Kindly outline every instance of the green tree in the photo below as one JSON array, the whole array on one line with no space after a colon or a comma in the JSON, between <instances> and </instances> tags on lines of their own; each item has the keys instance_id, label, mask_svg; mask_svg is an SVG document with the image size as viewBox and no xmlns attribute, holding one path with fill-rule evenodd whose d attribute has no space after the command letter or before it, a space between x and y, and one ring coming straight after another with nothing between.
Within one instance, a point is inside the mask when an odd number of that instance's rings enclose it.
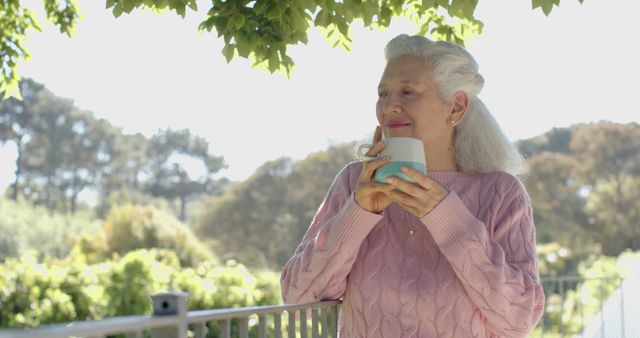
<instances>
[{"instance_id":1,"label":"green tree","mask_svg":"<svg viewBox=\"0 0 640 338\"><path fill-rule=\"evenodd\" d=\"M584 181L591 185L601 181L613 180L616 185L621 188L621 180L624 175L640 175L640 127L637 123L621 124L610 122L601 122L588 125L576 132L571 141L570 147L581 164L580 173Z\"/></svg>"},{"instance_id":2,"label":"green tree","mask_svg":"<svg viewBox=\"0 0 640 338\"><path fill-rule=\"evenodd\" d=\"M72 129L68 155L61 167L61 172L64 189L64 196L68 198L70 203L69 210L73 213L77 212L78 201L78 197L81 192L87 188L94 188L104 167L111 161L111 150L109 146L107 137L110 132L111 126L106 120L102 119L99 120L94 118L92 112L85 112L73 111L72 118Z\"/></svg>"},{"instance_id":3,"label":"green tree","mask_svg":"<svg viewBox=\"0 0 640 338\"><path fill-rule=\"evenodd\" d=\"M22 194L35 202L44 204L51 209L56 208L76 213L78 205L78 195L87 188L93 187L100 173L101 168L111 159L106 142L106 136L111 125L104 120L96 120L91 112L77 110L71 100L59 98L50 92L44 90L27 110L31 116L28 127L32 132L29 142L25 143L23 153L19 158L23 160L25 185L22 190Z\"/></svg>"},{"instance_id":4,"label":"green tree","mask_svg":"<svg viewBox=\"0 0 640 338\"><path fill-rule=\"evenodd\" d=\"M44 86L30 79L24 79L20 84L20 89L23 96L23 100L10 99L6 100L0 100L0 144L8 142L14 142L17 152L15 178L12 187L11 198L16 201L18 197L19 185L23 173L25 146L29 141L33 139L35 132L32 121L34 118L33 106L37 103L39 96L45 91Z\"/></svg>"},{"instance_id":5,"label":"green tree","mask_svg":"<svg viewBox=\"0 0 640 338\"><path fill-rule=\"evenodd\" d=\"M295 163L291 158L282 158L265 163L247 180L229 188L219 197L214 197L209 201L197 223L198 232L205 238L210 238L214 241L217 254L222 258L232 258L254 266L268 266L279 270L290 257L306 231L318 207L337 173L354 158L354 143L349 143L331 147L325 151L313 153L303 160Z\"/></svg>"},{"instance_id":6,"label":"green tree","mask_svg":"<svg viewBox=\"0 0 640 338\"><path fill-rule=\"evenodd\" d=\"M109 148L110 161L102 167L101 172L100 192L105 199L113 192L124 189L142 191L143 189L142 182L145 168L148 163L148 158L147 154L149 146L149 140L140 133L134 134L124 134L120 128L112 127L111 131L106 137L107 144Z\"/></svg>"},{"instance_id":7,"label":"green tree","mask_svg":"<svg viewBox=\"0 0 640 338\"><path fill-rule=\"evenodd\" d=\"M64 193L66 186L63 181L62 166L67 161L72 150L70 146L73 138L73 125L75 116L72 112L74 108L72 100L59 98L52 93L47 91L40 96L32 108L33 119L31 121L31 126L34 130L33 139L25 145L25 180L27 184L22 190L23 195L37 203L46 205L49 209L64 208L66 203Z\"/></svg>"},{"instance_id":8,"label":"green tree","mask_svg":"<svg viewBox=\"0 0 640 338\"><path fill-rule=\"evenodd\" d=\"M636 250L640 248L639 232L640 218L638 212L638 204L640 181L640 125L635 123L623 124L607 122L601 122L585 126L577 131L571 141L571 148L577 161L581 165L577 167L578 177L587 197L586 211L589 217L589 229L596 237L598 242L602 244L603 253L609 255L616 255L626 249L632 249Z\"/></svg>"},{"instance_id":9,"label":"green tree","mask_svg":"<svg viewBox=\"0 0 640 338\"><path fill-rule=\"evenodd\" d=\"M296 0L239 0L233 1L213 0L205 19L199 26L199 30L215 31L224 38L225 44L222 53L228 61L237 56L253 60L254 66L264 67L273 72L278 70L290 73L295 63L287 54L287 47L301 43L307 44L307 32L312 26L320 29L326 38L334 47L339 45L348 50L351 43L348 26L355 20L360 20L370 29L388 27L394 17L406 17L419 28L419 34L431 34L434 38L447 40L462 44L471 36L482 32L483 23L475 17L475 10L479 0L382 0L371 1L351 0L342 1ZM0 37L0 55L2 55L0 67L0 93L7 91L8 96L19 96L17 85L19 78L16 67L18 60L29 58L29 53L22 43L32 29L41 30L30 9L18 0L2 0L0 4L0 29L3 33ZM158 11L168 10L184 17L188 8L198 12L197 0L106 0L106 6L116 17L140 8ZM56 25L62 33L71 36L79 17L79 10L74 0L43 0L47 19ZM553 7L559 5L560 0L531 0L533 9L540 8L548 16Z\"/></svg>"},{"instance_id":10,"label":"green tree","mask_svg":"<svg viewBox=\"0 0 640 338\"><path fill-rule=\"evenodd\" d=\"M576 129L580 128L582 125L578 124L570 127L571 128L553 128L549 131L541 135L531 138L517 141L516 144L519 150L523 155L527 159L537 154L544 152L568 154L571 154L570 144L572 136Z\"/></svg>"},{"instance_id":11,"label":"green tree","mask_svg":"<svg viewBox=\"0 0 640 338\"><path fill-rule=\"evenodd\" d=\"M100 215L104 217L112 205L129 203L142 204L152 201L155 196L171 200L178 199L180 206L180 215L185 218L187 201L199 194L218 194L227 182L227 179L213 179L213 175L225 166L222 158L211 154L206 140L185 130L178 131L166 130L149 139L140 134L127 135L104 119L96 119L91 112L78 110L71 100L58 97L33 80L26 79L20 83L26 95L22 101L11 98L0 102L0 143L15 142L18 152L15 176L11 196L15 201L22 196L38 204L43 204L52 209L76 212L78 208L78 197L84 190L92 190L100 195L101 200L98 209ZM184 166L184 160L198 160L204 169L202 175L195 177Z\"/></svg>"},{"instance_id":12,"label":"green tree","mask_svg":"<svg viewBox=\"0 0 640 338\"><path fill-rule=\"evenodd\" d=\"M11 198L17 200L20 194L48 206L65 208L73 212L77 211L77 197L84 189L93 187L103 170L113 157L109 145L112 126L107 121L94 118L92 112L80 111L74 107L72 101L58 97L33 80L25 79L19 83L25 96L22 101L11 98L0 102L0 142L12 142L16 145L17 153L15 179L12 185Z\"/></svg>"},{"instance_id":13,"label":"green tree","mask_svg":"<svg viewBox=\"0 0 640 338\"><path fill-rule=\"evenodd\" d=\"M573 271L578 261L594 250L610 255L616 255L626 249L638 249L638 235L635 230L640 222L637 213L637 181L640 174L640 126L635 123L622 124L603 121L598 123L580 124L565 128L555 128L542 135L518 142L518 146L526 156L528 172L525 181L534 206L534 218L537 226L538 240L542 243L555 242L571 250L571 260L566 271Z\"/></svg>"},{"instance_id":14,"label":"green tree","mask_svg":"<svg viewBox=\"0 0 640 338\"><path fill-rule=\"evenodd\" d=\"M149 145L149 139L139 133L135 134L124 134L121 129L111 125L103 139L108 161L102 165L94 188L98 196L98 203L95 209L98 217L105 217L113 207L129 204L140 205L150 205L163 209L167 209L167 202L156 199L145 191L144 182L145 172L148 162L147 152Z\"/></svg>"},{"instance_id":15,"label":"green tree","mask_svg":"<svg viewBox=\"0 0 640 338\"><path fill-rule=\"evenodd\" d=\"M180 220L186 220L186 207L190 197L199 194L218 194L227 181L223 179L218 181L213 177L218 171L226 167L223 157L212 155L209 150L209 144L204 138L192 134L188 129L176 131L168 129L159 132L150 139L147 155L149 162L148 168L150 175L148 185L148 189L151 194L169 199L178 199L180 203ZM198 177L187 169L184 162L191 160L197 160L203 169L203 174Z\"/></svg>"},{"instance_id":16,"label":"green tree","mask_svg":"<svg viewBox=\"0 0 640 338\"><path fill-rule=\"evenodd\" d=\"M615 180L598 182L587 198L586 210L593 219L592 231L597 234L600 243L604 254L609 255L616 255L625 249L640 250L640 176L624 175Z\"/></svg>"},{"instance_id":17,"label":"green tree","mask_svg":"<svg viewBox=\"0 0 640 338\"><path fill-rule=\"evenodd\" d=\"M288 243L289 231L298 219L288 210L289 202L286 198L286 175L290 174L293 161L289 158L281 158L264 164L252 175L248 179L229 188L219 197L212 198L207 204L204 211L197 222L199 233L213 242L216 253L221 259L234 259L255 266L264 266L268 265L273 254L281 249L283 241Z\"/></svg>"},{"instance_id":18,"label":"green tree","mask_svg":"<svg viewBox=\"0 0 640 338\"><path fill-rule=\"evenodd\" d=\"M584 249L588 248L588 243L592 240L590 232L586 231L587 217L584 210L585 200L580 194L581 185L577 181L575 175L577 164L571 156L559 153L544 152L533 156L526 161L527 173L524 181L532 200L538 243L559 242L566 246L577 255Z\"/></svg>"},{"instance_id":19,"label":"green tree","mask_svg":"<svg viewBox=\"0 0 640 338\"><path fill-rule=\"evenodd\" d=\"M288 211L295 216L296 221L286 231L290 234L283 238L287 240L282 247L278 255L274 257L281 267L288 260L306 232L335 177L344 166L350 162L354 161L355 142L330 146L326 151L311 153L303 160L294 165L291 173L287 178L287 198L289 202Z\"/></svg>"}]
</instances>

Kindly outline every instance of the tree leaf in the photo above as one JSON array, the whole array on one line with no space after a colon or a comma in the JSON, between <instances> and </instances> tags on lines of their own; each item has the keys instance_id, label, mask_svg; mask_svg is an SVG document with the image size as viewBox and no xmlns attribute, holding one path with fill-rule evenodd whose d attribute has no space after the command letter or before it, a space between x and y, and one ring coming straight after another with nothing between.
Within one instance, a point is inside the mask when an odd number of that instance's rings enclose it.
<instances>
[{"instance_id":1,"label":"tree leaf","mask_svg":"<svg viewBox=\"0 0 640 338\"><path fill-rule=\"evenodd\" d=\"M394 17L403 16L419 27L422 34L432 31L440 38L462 43L475 34L480 34L484 25L473 16L479 0L384 0L376 1L354 0L317 0L283 1L271 0L249 1L212 0L206 19L198 25L199 32L216 30L217 37L224 37L225 46L235 39L238 31L243 31L248 36L250 31L258 39L248 40L234 48L241 55L256 53L256 59L261 65L269 59L267 49L275 48L284 53L276 58L277 69L288 68L287 64L280 64L287 47L300 43L307 43L309 26L332 28L324 31L330 44L340 44L348 50L350 43L339 40L348 38L350 24L355 20L362 19L366 28L387 28ZM28 59L29 54L19 43L26 38L29 27L40 31L38 23L25 6L21 5L19 0L0 0L0 4L9 2L9 6L0 20L0 30L8 42L0 45L0 55L5 55L0 61L0 78L5 88L19 77L16 67L20 60ZM187 7L197 12L197 0L105 0L105 9L110 9L116 18L141 6L157 12L166 8L185 18ZM63 34L71 35L79 16L75 0L43 0L47 19L53 22ZM533 9L541 8L544 14L548 16L555 6L559 6L561 0L531 0ZM452 20L454 29L437 29L446 26ZM228 46L223 53L226 58L232 54ZM340 36L335 36L335 30L340 31ZM582 4L584 0L577 0Z\"/></svg>"},{"instance_id":2,"label":"tree leaf","mask_svg":"<svg viewBox=\"0 0 640 338\"><path fill-rule=\"evenodd\" d=\"M425 10L436 7L436 1L434 0L422 0L422 6L424 10Z\"/></svg>"},{"instance_id":3,"label":"tree leaf","mask_svg":"<svg viewBox=\"0 0 640 338\"><path fill-rule=\"evenodd\" d=\"M233 59L235 52L235 46L232 44L228 44L223 48L222 53L228 63Z\"/></svg>"},{"instance_id":4,"label":"tree leaf","mask_svg":"<svg viewBox=\"0 0 640 338\"><path fill-rule=\"evenodd\" d=\"M472 1L465 1L462 6L462 12L463 16L467 19L473 19L476 6L476 4Z\"/></svg>"},{"instance_id":5,"label":"tree leaf","mask_svg":"<svg viewBox=\"0 0 640 338\"><path fill-rule=\"evenodd\" d=\"M186 16L186 8L183 4L182 6L177 6L175 9L176 13L183 18Z\"/></svg>"},{"instance_id":6,"label":"tree leaf","mask_svg":"<svg viewBox=\"0 0 640 338\"><path fill-rule=\"evenodd\" d=\"M542 2L545 0L532 0L532 9L536 10L535 9L537 8L542 7Z\"/></svg>"},{"instance_id":7,"label":"tree leaf","mask_svg":"<svg viewBox=\"0 0 640 338\"><path fill-rule=\"evenodd\" d=\"M545 16L548 16L551 12L553 8L553 0L543 0L542 5L542 9Z\"/></svg>"},{"instance_id":8,"label":"tree leaf","mask_svg":"<svg viewBox=\"0 0 640 338\"><path fill-rule=\"evenodd\" d=\"M460 11L461 13L461 1L459 0L451 0L451 2L448 9L448 13L450 17L456 16Z\"/></svg>"},{"instance_id":9,"label":"tree leaf","mask_svg":"<svg viewBox=\"0 0 640 338\"><path fill-rule=\"evenodd\" d=\"M277 51L274 49L273 49L269 52L268 61L268 68L271 73L274 73L279 68L279 64L277 56Z\"/></svg>"},{"instance_id":10,"label":"tree leaf","mask_svg":"<svg viewBox=\"0 0 640 338\"><path fill-rule=\"evenodd\" d=\"M125 11L128 15L136 6L136 4L132 1L131 0L127 1L125 0L123 4L123 5L120 6L123 7L124 13Z\"/></svg>"},{"instance_id":11,"label":"tree leaf","mask_svg":"<svg viewBox=\"0 0 640 338\"><path fill-rule=\"evenodd\" d=\"M385 7L382 7L380 13L380 17L379 24L386 27L388 26L391 20L392 12L389 8Z\"/></svg>"},{"instance_id":12,"label":"tree leaf","mask_svg":"<svg viewBox=\"0 0 640 338\"><path fill-rule=\"evenodd\" d=\"M342 20L339 20L337 24L338 29L343 36L348 36L349 34L349 27L346 21Z\"/></svg>"},{"instance_id":13,"label":"tree leaf","mask_svg":"<svg viewBox=\"0 0 640 338\"><path fill-rule=\"evenodd\" d=\"M244 25L245 21L245 17L243 15L239 14L235 14L230 20L230 21L237 30L241 29Z\"/></svg>"},{"instance_id":14,"label":"tree leaf","mask_svg":"<svg viewBox=\"0 0 640 338\"><path fill-rule=\"evenodd\" d=\"M436 2L439 6L444 8L447 9L450 7L449 2L449 0L436 0Z\"/></svg>"},{"instance_id":15,"label":"tree leaf","mask_svg":"<svg viewBox=\"0 0 640 338\"><path fill-rule=\"evenodd\" d=\"M123 8L121 4L119 3L113 7L113 14L115 18L118 18L123 12Z\"/></svg>"},{"instance_id":16,"label":"tree leaf","mask_svg":"<svg viewBox=\"0 0 640 338\"><path fill-rule=\"evenodd\" d=\"M236 43L239 56L242 57L247 58L248 56L251 52L252 51L247 40L243 39L236 39Z\"/></svg>"}]
</instances>

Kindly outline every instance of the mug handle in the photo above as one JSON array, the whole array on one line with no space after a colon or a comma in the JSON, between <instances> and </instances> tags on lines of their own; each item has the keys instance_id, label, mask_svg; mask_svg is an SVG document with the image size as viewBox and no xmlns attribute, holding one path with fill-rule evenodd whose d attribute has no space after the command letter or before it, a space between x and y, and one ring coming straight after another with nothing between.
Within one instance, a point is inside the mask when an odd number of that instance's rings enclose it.
<instances>
[{"instance_id":1,"label":"mug handle","mask_svg":"<svg viewBox=\"0 0 640 338\"><path fill-rule=\"evenodd\" d=\"M359 160L365 162L372 161L378 159L378 157L376 156L369 156L365 155L369 150L369 149L373 147L373 144L361 144L358 148L356 152L356 155Z\"/></svg>"}]
</instances>

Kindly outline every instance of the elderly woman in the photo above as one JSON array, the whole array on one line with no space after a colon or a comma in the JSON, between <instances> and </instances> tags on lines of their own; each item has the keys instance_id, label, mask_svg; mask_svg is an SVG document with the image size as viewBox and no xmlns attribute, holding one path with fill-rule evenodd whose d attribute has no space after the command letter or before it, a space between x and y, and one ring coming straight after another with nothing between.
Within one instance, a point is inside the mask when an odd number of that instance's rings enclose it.
<instances>
[{"instance_id":1,"label":"elderly woman","mask_svg":"<svg viewBox=\"0 0 640 338\"><path fill-rule=\"evenodd\" d=\"M382 137L409 136L423 141L428 168L428 176L407 167L402 169L415 183L393 177L379 184L373 178L375 170L390 160L386 158L349 164L338 174L301 243L282 271L281 280L283 298L288 303L342 299L339 327L340 337L524 337L534 328L543 311L544 295L539 282L534 228L530 200L521 182L514 176L522 167L522 158L502 132L487 109L477 97L484 81L472 56L462 48L446 42L433 42L425 37L400 35L389 42L385 50L387 64L378 87L379 97L376 108L378 122L372 147L367 155L375 156L385 147Z\"/></svg>"}]
</instances>

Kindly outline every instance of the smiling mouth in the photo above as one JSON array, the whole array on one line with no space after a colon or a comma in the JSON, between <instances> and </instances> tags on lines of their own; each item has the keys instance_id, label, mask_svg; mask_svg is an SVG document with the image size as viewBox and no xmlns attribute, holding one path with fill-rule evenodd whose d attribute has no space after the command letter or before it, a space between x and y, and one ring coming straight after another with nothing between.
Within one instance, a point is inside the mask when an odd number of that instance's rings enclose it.
<instances>
[{"instance_id":1,"label":"smiling mouth","mask_svg":"<svg viewBox=\"0 0 640 338\"><path fill-rule=\"evenodd\" d=\"M404 127L409 126L412 124L408 122L394 121L393 121L385 124L386 127L389 128L400 128Z\"/></svg>"}]
</instances>

